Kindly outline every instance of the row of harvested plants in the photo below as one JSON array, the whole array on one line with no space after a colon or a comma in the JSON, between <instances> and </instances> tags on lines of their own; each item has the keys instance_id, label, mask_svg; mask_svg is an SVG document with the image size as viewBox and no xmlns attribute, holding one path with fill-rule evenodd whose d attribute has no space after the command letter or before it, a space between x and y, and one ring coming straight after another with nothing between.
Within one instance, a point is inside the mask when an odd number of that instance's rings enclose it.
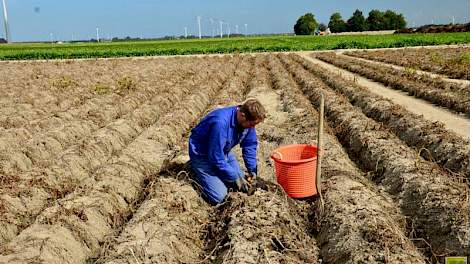
<instances>
[{"instance_id":1,"label":"row of harvested plants","mask_svg":"<svg viewBox=\"0 0 470 264\"><path fill-rule=\"evenodd\" d=\"M418 97L441 106L470 116L470 87L465 85L448 82L435 78L423 75L419 75L402 70L395 69L391 67L374 65L370 63L343 55L338 55L332 52L315 54L317 58L324 61L382 83L392 88L407 92L412 96Z\"/></svg>"},{"instance_id":2,"label":"row of harvested plants","mask_svg":"<svg viewBox=\"0 0 470 264\"><path fill-rule=\"evenodd\" d=\"M445 75L451 78L464 79L470 80L470 47L459 47L457 48L442 48L436 49L424 48L418 49L414 48L408 49L386 50L366 51L354 51L346 52L345 54L353 56L402 66L413 69L419 69Z\"/></svg>"}]
</instances>

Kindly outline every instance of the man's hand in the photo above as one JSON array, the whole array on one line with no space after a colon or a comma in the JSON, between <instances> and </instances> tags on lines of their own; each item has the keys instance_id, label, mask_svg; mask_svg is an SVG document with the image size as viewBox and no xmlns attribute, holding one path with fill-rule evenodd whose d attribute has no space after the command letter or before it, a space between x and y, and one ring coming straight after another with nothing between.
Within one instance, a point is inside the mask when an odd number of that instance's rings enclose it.
<instances>
[{"instance_id":1,"label":"man's hand","mask_svg":"<svg viewBox=\"0 0 470 264\"><path fill-rule=\"evenodd\" d=\"M239 177L235 182L236 185L238 190L236 191L242 191L240 192L248 193L249 187L247 182L244 177Z\"/></svg>"},{"instance_id":2,"label":"man's hand","mask_svg":"<svg viewBox=\"0 0 470 264\"><path fill-rule=\"evenodd\" d=\"M246 178L247 182L251 184L256 179L257 175L255 172L249 172L246 176Z\"/></svg>"}]
</instances>

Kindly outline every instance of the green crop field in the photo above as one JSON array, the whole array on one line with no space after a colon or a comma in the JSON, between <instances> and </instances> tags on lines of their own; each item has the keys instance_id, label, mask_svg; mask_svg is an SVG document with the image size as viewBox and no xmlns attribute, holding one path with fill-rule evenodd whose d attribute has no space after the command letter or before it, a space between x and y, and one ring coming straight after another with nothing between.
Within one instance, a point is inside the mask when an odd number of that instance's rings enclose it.
<instances>
[{"instance_id":1,"label":"green crop field","mask_svg":"<svg viewBox=\"0 0 470 264\"><path fill-rule=\"evenodd\" d=\"M470 32L463 33L412 34L376 35L320 36L281 36L211 39L152 41L87 43L75 43L53 44L49 43L33 44L8 44L0 45L0 60L56 59L77 58L114 57L139 56L168 55L203 54L248 52L319 50L357 48L365 48L398 47L428 45L453 44L470 43Z\"/></svg>"}]
</instances>

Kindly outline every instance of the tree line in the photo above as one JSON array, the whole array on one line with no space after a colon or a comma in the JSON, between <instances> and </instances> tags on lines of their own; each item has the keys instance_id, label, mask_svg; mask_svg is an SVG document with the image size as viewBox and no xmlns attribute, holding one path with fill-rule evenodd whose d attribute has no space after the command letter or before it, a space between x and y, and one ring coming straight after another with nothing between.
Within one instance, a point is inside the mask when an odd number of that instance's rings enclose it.
<instances>
[{"instance_id":1,"label":"tree line","mask_svg":"<svg viewBox=\"0 0 470 264\"><path fill-rule=\"evenodd\" d=\"M344 21L340 13L338 12L332 14L328 25L321 23L319 24L312 13L307 13L299 18L294 26L294 31L296 35L313 35L318 30L323 32L328 27L332 33L349 32L353 32L385 30L396 30L406 28L406 21L403 14L398 14L390 10L384 12L375 9L370 11L367 18L364 17L363 12L358 9L356 9L352 16L346 21Z\"/></svg>"}]
</instances>

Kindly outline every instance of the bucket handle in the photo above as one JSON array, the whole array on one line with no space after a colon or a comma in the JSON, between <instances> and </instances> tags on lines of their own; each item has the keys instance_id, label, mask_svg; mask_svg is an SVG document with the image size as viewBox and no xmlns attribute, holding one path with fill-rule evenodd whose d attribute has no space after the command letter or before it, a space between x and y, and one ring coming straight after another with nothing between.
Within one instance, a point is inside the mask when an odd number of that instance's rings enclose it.
<instances>
[{"instance_id":1,"label":"bucket handle","mask_svg":"<svg viewBox=\"0 0 470 264\"><path fill-rule=\"evenodd\" d=\"M274 151L272 155L274 157L275 154L279 155L280 158L278 159L280 160L284 159L283 158L282 154L280 152L276 151Z\"/></svg>"}]
</instances>

